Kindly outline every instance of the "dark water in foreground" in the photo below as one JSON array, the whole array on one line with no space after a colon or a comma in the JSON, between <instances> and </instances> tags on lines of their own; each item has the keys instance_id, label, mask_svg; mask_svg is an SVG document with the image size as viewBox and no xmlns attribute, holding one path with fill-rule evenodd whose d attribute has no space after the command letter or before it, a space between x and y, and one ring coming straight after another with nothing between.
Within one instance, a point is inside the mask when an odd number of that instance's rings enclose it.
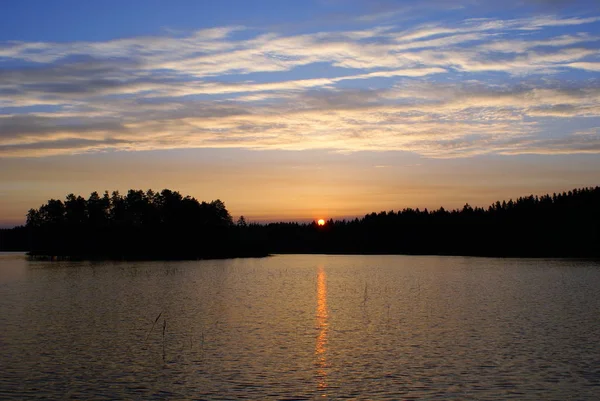
<instances>
[{"instance_id":1,"label":"dark water in foreground","mask_svg":"<svg viewBox=\"0 0 600 401\"><path fill-rule=\"evenodd\" d=\"M8 399L284 399L501 399L591 400L600 396L600 264L588 261L496 259L448 257L288 255L269 258L187 262L29 262L19 255L0 254L0 399Z\"/></svg>"}]
</instances>

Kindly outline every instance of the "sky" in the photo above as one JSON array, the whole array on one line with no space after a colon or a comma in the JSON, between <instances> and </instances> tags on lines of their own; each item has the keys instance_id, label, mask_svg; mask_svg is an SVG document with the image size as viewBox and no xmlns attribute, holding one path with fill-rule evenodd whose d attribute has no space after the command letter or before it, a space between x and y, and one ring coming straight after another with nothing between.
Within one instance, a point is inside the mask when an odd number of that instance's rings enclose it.
<instances>
[{"instance_id":1,"label":"sky","mask_svg":"<svg viewBox=\"0 0 600 401\"><path fill-rule=\"evenodd\" d=\"M243 215L250 221L306 221L321 218L348 218L376 211L408 208L459 208L466 203L485 207L498 200L600 185L600 3L596 0L427 0L195 1L191 0L63 1L3 0L0 16L0 227L23 224L28 210L72 193L86 197L93 191L168 188L204 200L222 199L233 217Z\"/></svg>"}]
</instances>

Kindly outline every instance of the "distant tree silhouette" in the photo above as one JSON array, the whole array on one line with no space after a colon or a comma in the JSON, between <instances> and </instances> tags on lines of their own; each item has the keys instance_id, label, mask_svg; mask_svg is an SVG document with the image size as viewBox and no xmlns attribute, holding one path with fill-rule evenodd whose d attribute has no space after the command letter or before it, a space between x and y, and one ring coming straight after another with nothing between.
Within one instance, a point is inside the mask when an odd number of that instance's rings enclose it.
<instances>
[{"instance_id":1,"label":"distant tree silhouette","mask_svg":"<svg viewBox=\"0 0 600 401\"><path fill-rule=\"evenodd\" d=\"M360 219L327 222L325 228L317 227L314 223L301 225L280 223L267 224L264 228L270 251L275 253L298 252L422 254L542 257L600 257L600 187L576 189L560 194L537 196L531 195L512 200L495 202L486 209L465 204L461 209L447 210L443 207L433 211L408 208L398 211L387 211L369 213Z\"/></svg>"},{"instance_id":2,"label":"distant tree silhouette","mask_svg":"<svg viewBox=\"0 0 600 401\"><path fill-rule=\"evenodd\" d=\"M28 250L28 235L29 229L24 226L19 226L9 229L0 229L0 251L24 251Z\"/></svg>"},{"instance_id":3,"label":"distant tree silhouette","mask_svg":"<svg viewBox=\"0 0 600 401\"><path fill-rule=\"evenodd\" d=\"M28 212L26 227L0 231L0 249L29 249L33 255L57 255L92 258L152 258L198 258L264 255L268 253L369 253L552 257L600 257L600 186L541 196L530 195L513 200L495 202L486 208L472 207L468 202L461 209L447 210L442 207L436 210L408 208L367 214L362 218L338 221L330 219L322 228L314 222L304 224L294 223L249 224L242 215L235 224L223 201L199 202L194 198L166 189L159 192L130 189L124 197L117 191L100 195L94 191L87 199L70 193L63 202L52 198L45 204Z\"/></svg>"},{"instance_id":4,"label":"distant tree silhouette","mask_svg":"<svg viewBox=\"0 0 600 401\"><path fill-rule=\"evenodd\" d=\"M158 193L151 190L145 191L131 189L123 196L117 191L99 196L98 192L93 192L88 199L72 194L67 195L65 202L52 199L38 209L31 209L27 215L27 225L32 237L30 250L33 255L55 255L82 258L127 258L134 259L157 258L192 258L242 256L239 247L240 243L235 237L238 233L234 231L232 218L223 202L219 199L209 202L199 202L193 197L183 196L178 192L165 189ZM257 251L245 248L243 255L265 254L264 249Z\"/></svg>"}]
</instances>

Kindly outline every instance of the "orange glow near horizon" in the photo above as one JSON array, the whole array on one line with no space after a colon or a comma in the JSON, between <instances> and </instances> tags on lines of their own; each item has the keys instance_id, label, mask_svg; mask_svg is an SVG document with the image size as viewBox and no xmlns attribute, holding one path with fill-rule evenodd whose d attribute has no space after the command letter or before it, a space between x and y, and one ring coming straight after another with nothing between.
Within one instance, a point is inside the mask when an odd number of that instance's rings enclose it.
<instances>
[{"instance_id":1,"label":"orange glow near horizon","mask_svg":"<svg viewBox=\"0 0 600 401\"><path fill-rule=\"evenodd\" d=\"M327 387L326 379L327 375L326 369L327 365L326 356L326 351L328 328L327 288L326 283L326 276L323 265L318 266L317 281L317 301L316 320L318 332L315 349L316 363L316 371L317 387L319 391L324 391Z\"/></svg>"},{"instance_id":2,"label":"orange glow near horizon","mask_svg":"<svg viewBox=\"0 0 600 401\"><path fill-rule=\"evenodd\" d=\"M325 220L323 219L319 219L317 222L318 225L320 226L324 226L325 224Z\"/></svg>"},{"instance_id":3,"label":"orange glow near horizon","mask_svg":"<svg viewBox=\"0 0 600 401\"><path fill-rule=\"evenodd\" d=\"M465 159L416 159L411 155L400 157L366 152L343 155L316 151L317 159L313 159L314 152L302 151L174 150L167 151L83 154L66 157L14 158L0 158L0 227L24 224L29 208L38 208L50 199L64 200L69 192L88 198L91 193L118 190L123 195L130 189L155 190L170 189L203 201L221 199L233 217L244 215L247 221L262 223L286 221L316 222L318 218L339 220L361 218L367 213L402 209L406 207L436 209L442 206L446 209L461 208L465 203L486 208L494 202L531 194L540 195L593 185L600 181L600 157L580 156L558 175L556 162L550 158L538 158L534 169L524 158L494 158L469 162ZM374 168L374 162L388 167Z\"/></svg>"}]
</instances>

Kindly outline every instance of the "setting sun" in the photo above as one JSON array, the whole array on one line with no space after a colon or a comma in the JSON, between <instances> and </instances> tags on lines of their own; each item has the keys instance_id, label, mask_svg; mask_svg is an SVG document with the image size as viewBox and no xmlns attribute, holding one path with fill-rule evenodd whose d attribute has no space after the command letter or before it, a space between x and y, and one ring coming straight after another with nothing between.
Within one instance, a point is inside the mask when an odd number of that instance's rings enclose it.
<instances>
[{"instance_id":1,"label":"setting sun","mask_svg":"<svg viewBox=\"0 0 600 401\"><path fill-rule=\"evenodd\" d=\"M325 220L323 219L319 219L317 222L318 225L320 226L324 226L325 224Z\"/></svg>"}]
</instances>

